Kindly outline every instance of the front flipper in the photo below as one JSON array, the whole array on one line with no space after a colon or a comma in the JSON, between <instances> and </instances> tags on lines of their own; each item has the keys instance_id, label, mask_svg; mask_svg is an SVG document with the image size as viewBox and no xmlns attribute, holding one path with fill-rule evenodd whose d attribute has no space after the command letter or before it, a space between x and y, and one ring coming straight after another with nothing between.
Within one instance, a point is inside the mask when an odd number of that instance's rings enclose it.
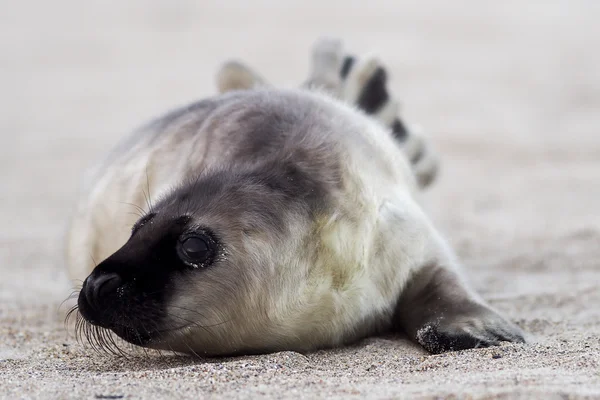
<instances>
[{"instance_id":1,"label":"front flipper","mask_svg":"<svg viewBox=\"0 0 600 400\"><path fill-rule=\"evenodd\" d=\"M393 322L396 330L405 332L428 351L435 354L452 351L498 345L501 341L516 342L525 342L523 330L504 318L469 291L457 273L451 269L434 264L422 268L416 272L408 283L399 300L395 313Z\"/></svg>"}]
</instances>

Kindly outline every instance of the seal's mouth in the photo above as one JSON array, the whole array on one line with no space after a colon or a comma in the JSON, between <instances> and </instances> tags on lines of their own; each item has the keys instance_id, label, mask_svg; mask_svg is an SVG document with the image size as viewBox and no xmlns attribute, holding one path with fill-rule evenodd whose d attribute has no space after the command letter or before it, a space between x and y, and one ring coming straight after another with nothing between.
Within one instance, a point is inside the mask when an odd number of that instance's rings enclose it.
<instances>
[{"instance_id":1,"label":"seal's mouth","mask_svg":"<svg viewBox=\"0 0 600 400\"><path fill-rule=\"evenodd\" d=\"M119 337L124 340L130 343L138 346L147 347L153 340L157 336L152 332L145 332L139 329L133 327L121 325L115 325L109 329L112 331Z\"/></svg>"},{"instance_id":2,"label":"seal's mouth","mask_svg":"<svg viewBox=\"0 0 600 400\"><path fill-rule=\"evenodd\" d=\"M133 319L114 309L107 309L99 310L94 308L87 300L83 291L80 294L77 307L82 320L97 329L84 329L85 336L93 335L97 335L103 330L107 330L111 331L126 342L139 346L146 347L159 333L155 330L145 329L142 324L137 323Z\"/></svg>"},{"instance_id":3,"label":"seal's mouth","mask_svg":"<svg viewBox=\"0 0 600 400\"><path fill-rule=\"evenodd\" d=\"M132 344L139 346L152 348L154 346L163 342L163 338L180 333L193 325L186 325L178 327L166 329L157 329L150 331L146 331L142 328L118 324L105 328L109 329L122 339Z\"/></svg>"},{"instance_id":4,"label":"seal's mouth","mask_svg":"<svg viewBox=\"0 0 600 400\"><path fill-rule=\"evenodd\" d=\"M157 310L151 299L143 296L134 296L135 289L131 283L125 281L119 274L95 271L85 280L78 297L77 308L82 320L94 328L83 329L82 333L86 336L111 335L106 331L111 331L123 340L137 346L148 347L151 342L159 340L162 334L159 330Z\"/></svg>"}]
</instances>

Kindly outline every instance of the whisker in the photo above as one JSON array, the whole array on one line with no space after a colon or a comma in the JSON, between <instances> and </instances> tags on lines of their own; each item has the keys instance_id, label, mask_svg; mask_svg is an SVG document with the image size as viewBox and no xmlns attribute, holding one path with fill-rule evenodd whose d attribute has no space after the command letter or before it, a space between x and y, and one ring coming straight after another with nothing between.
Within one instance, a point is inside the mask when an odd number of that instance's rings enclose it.
<instances>
[{"instance_id":1,"label":"whisker","mask_svg":"<svg viewBox=\"0 0 600 400\"><path fill-rule=\"evenodd\" d=\"M144 192L148 206L150 212L154 212L152 205L151 198L149 180L148 169L148 165L146 165L145 170L146 177L147 193L147 197L145 193Z\"/></svg>"},{"instance_id":2,"label":"whisker","mask_svg":"<svg viewBox=\"0 0 600 400\"><path fill-rule=\"evenodd\" d=\"M211 336L214 339L218 339L215 332L213 332L208 328L211 328L223 324L221 323L213 325L201 325L197 322L191 321L180 316L172 314L167 314L167 316L172 318L173 317L178 318L190 324L189 326L192 326L197 327L201 329ZM174 332L176 332L181 335L185 339L185 335L180 331L178 330ZM186 344L186 347L193 351L188 344L187 344L184 339L184 344Z\"/></svg>"},{"instance_id":3,"label":"whisker","mask_svg":"<svg viewBox=\"0 0 600 400\"><path fill-rule=\"evenodd\" d=\"M174 308L179 309L193 313L194 313L200 316L200 317L205 318L205 317L201 312L194 310L189 309L184 307L171 305L170 308ZM226 323L231 322L231 319L209 325L206 325L202 326L196 323L195 325L199 327L203 327L208 328L222 325ZM179 318L183 318L182 317L170 314L167 315L171 316L175 316Z\"/></svg>"},{"instance_id":4,"label":"whisker","mask_svg":"<svg viewBox=\"0 0 600 400\"><path fill-rule=\"evenodd\" d=\"M80 290L74 289L69 296L59 304L57 312L58 311L61 311L60 310L65 304L67 302L70 300L77 298L79 295ZM72 311L71 309L70 311Z\"/></svg>"},{"instance_id":5,"label":"whisker","mask_svg":"<svg viewBox=\"0 0 600 400\"><path fill-rule=\"evenodd\" d=\"M145 215L143 214L142 214L134 212L130 212L126 213L129 215L133 215L137 217L139 219L140 219Z\"/></svg>"},{"instance_id":6,"label":"whisker","mask_svg":"<svg viewBox=\"0 0 600 400\"><path fill-rule=\"evenodd\" d=\"M188 348L191 353L192 354L198 359L204 359L199 354L194 351L194 350L189 344L186 340L186 338L185 336L182 332L178 331L177 331L173 333L175 333L179 336L184 345Z\"/></svg>"},{"instance_id":7,"label":"whisker","mask_svg":"<svg viewBox=\"0 0 600 400\"><path fill-rule=\"evenodd\" d=\"M121 201L118 203L122 204L129 205L136 208L140 215L140 217L146 214L146 212L143 208L136 204L127 202L121 202Z\"/></svg>"},{"instance_id":8,"label":"whisker","mask_svg":"<svg viewBox=\"0 0 600 400\"><path fill-rule=\"evenodd\" d=\"M129 358L130 355L124 351L115 338L115 334L111 331L107 329L92 325L83 318L79 312L77 307L75 304L68 312L65 319L65 327L71 319L75 316L75 338L78 344L89 345L93 351L103 354L107 354Z\"/></svg>"},{"instance_id":9,"label":"whisker","mask_svg":"<svg viewBox=\"0 0 600 400\"><path fill-rule=\"evenodd\" d=\"M97 263L93 256L93 255L90 251L89 255L93 263L95 269L95 266L96 268L98 264Z\"/></svg>"}]
</instances>

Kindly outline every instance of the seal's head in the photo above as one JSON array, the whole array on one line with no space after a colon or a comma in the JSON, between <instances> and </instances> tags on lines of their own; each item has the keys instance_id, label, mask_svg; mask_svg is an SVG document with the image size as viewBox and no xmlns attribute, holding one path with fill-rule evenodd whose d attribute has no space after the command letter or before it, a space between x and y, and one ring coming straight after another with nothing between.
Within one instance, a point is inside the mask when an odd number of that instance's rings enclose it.
<instances>
[{"instance_id":1,"label":"seal's head","mask_svg":"<svg viewBox=\"0 0 600 400\"><path fill-rule=\"evenodd\" d=\"M85 320L95 326L111 330L126 341L146 347L210 355L275 350L282 348L310 346L312 341L306 337L318 331L318 326L327 311L327 300L321 297L318 285L307 287L307 277L319 272L315 262L319 252L313 237L315 216L323 214L327 208L327 194L319 180L293 162L273 161L231 170L214 171L182 185L168 194L134 225L130 239L117 251L98 265L85 281L78 300L79 311Z\"/></svg>"}]
</instances>

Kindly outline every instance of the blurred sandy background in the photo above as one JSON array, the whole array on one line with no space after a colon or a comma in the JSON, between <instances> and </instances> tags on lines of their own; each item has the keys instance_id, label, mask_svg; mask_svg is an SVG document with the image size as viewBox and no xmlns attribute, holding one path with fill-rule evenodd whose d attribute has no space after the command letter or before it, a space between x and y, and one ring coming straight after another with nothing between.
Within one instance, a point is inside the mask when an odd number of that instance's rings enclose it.
<instances>
[{"instance_id":1,"label":"blurred sandy background","mask_svg":"<svg viewBox=\"0 0 600 400\"><path fill-rule=\"evenodd\" d=\"M331 1L147 1L3 1L0 16L0 345L0 396L6 398L173 398L316 398L464 398L600 398L600 4L597 0L495 1ZM206 362L177 356L119 359L95 354L77 344L64 330L59 305L71 292L62 263L62 237L83 170L104 154L119 138L149 118L176 106L214 93L213 75L221 62L233 56L244 59L277 84L294 85L307 75L309 46L321 34L341 36L352 51L377 51L390 69L393 89L403 98L405 119L423 124L442 157L443 170L435 188L426 193L426 203L437 224L450 239L469 270L475 287L495 306L537 337L537 343L430 356L401 338L371 338L354 347L311 354L286 353Z\"/></svg>"}]
</instances>

